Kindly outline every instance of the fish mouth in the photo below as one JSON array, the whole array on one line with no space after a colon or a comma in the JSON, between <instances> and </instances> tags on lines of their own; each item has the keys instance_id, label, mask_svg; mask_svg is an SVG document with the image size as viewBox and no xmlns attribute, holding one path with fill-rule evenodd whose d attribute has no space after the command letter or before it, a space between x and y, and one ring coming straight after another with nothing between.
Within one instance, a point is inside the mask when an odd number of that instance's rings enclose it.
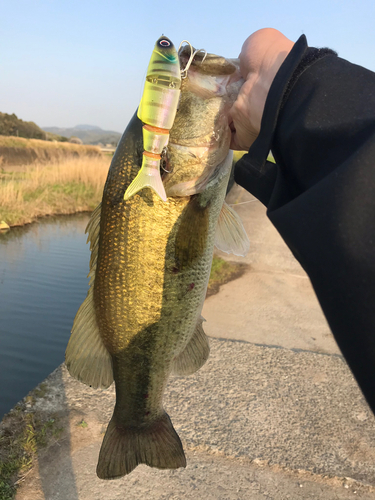
<instances>
[{"instance_id":1,"label":"fish mouth","mask_svg":"<svg viewBox=\"0 0 375 500\"><path fill-rule=\"evenodd\" d=\"M229 112L238 94L241 77L235 60L230 60L209 53L205 58L203 52L197 52L188 70L187 77L182 80L180 100L174 123L170 131L170 136L164 160L162 178L167 196L188 196L202 192L210 181L222 173L221 165L228 153L232 136L232 130L229 125ZM182 69L184 68L192 52L189 47L184 47L179 54Z\"/></svg>"}]
</instances>

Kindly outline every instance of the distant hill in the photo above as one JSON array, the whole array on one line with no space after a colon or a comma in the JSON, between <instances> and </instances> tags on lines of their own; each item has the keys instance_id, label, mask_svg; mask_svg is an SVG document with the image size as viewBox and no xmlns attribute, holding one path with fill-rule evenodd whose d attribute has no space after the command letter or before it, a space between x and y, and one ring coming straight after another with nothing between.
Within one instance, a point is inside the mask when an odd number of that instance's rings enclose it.
<instances>
[{"instance_id":1,"label":"distant hill","mask_svg":"<svg viewBox=\"0 0 375 500\"><path fill-rule=\"evenodd\" d=\"M33 122L26 122L20 119L14 114L0 113L0 135L11 136L17 136L25 138L39 139L46 140L47 138L47 134Z\"/></svg>"},{"instance_id":2,"label":"distant hill","mask_svg":"<svg viewBox=\"0 0 375 500\"><path fill-rule=\"evenodd\" d=\"M71 136L77 137L82 140L83 144L99 145L100 144L105 145L109 144L116 146L120 139L122 134L118 132L104 130L97 126L89 125L78 125L72 128L47 127L43 127L43 130L48 133L52 133L70 138Z\"/></svg>"},{"instance_id":3,"label":"distant hill","mask_svg":"<svg viewBox=\"0 0 375 500\"><path fill-rule=\"evenodd\" d=\"M72 142L78 142L82 141L83 144L92 145L101 145L105 146L110 144L116 147L122 135L118 132L104 130L97 126L85 124L81 124L71 128L46 127L41 128L33 122L27 122L20 119L14 114L0 113L0 135L7 136L16 136L29 139L38 139L52 141L54 140L64 142L72 138Z\"/></svg>"},{"instance_id":4,"label":"distant hill","mask_svg":"<svg viewBox=\"0 0 375 500\"><path fill-rule=\"evenodd\" d=\"M78 125L74 127L75 129L82 130L90 131L91 130L103 130L100 127L92 125L84 124L80 125Z\"/></svg>"}]
</instances>

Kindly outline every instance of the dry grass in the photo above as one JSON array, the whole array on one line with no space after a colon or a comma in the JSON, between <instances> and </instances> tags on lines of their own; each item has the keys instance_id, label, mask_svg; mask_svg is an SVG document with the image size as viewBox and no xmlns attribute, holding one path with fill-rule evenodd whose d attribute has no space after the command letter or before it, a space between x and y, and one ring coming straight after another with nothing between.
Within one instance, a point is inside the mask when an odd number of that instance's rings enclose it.
<instances>
[{"instance_id":1,"label":"dry grass","mask_svg":"<svg viewBox=\"0 0 375 500\"><path fill-rule=\"evenodd\" d=\"M35 463L38 453L44 448L60 439L64 432L64 428L60 427L61 422L57 414L46 415L36 409L34 405L37 399L43 396L46 390L46 384L42 384L34 390L9 413L5 415L0 425L0 500L13 500L16 496L17 487L25 478Z\"/></svg>"},{"instance_id":2,"label":"dry grass","mask_svg":"<svg viewBox=\"0 0 375 500\"><path fill-rule=\"evenodd\" d=\"M19 137L11 136L4 136L0 135L0 147L33 148L35 149L66 150L74 151L80 154L100 154L100 149L98 146L86 145L75 144L67 142L48 141L36 139L28 139Z\"/></svg>"},{"instance_id":3,"label":"dry grass","mask_svg":"<svg viewBox=\"0 0 375 500\"><path fill-rule=\"evenodd\" d=\"M3 172L0 176L0 221L3 220L11 226L30 222L40 216L56 214L65 214L88 210L92 210L100 201L111 158L104 156L90 157L85 156L48 165L38 164L28 167L26 171L10 172Z\"/></svg>"},{"instance_id":4,"label":"dry grass","mask_svg":"<svg viewBox=\"0 0 375 500\"><path fill-rule=\"evenodd\" d=\"M9 170L10 166L19 165L27 165L37 163L47 163L57 161L62 161L66 159L77 158L88 156L101 156L100 148L96 146L71 144L67 142L55 142L33 139L28 139L17 137L0 135L0 166L4 169Z\"/></svg>"}]
</instances>

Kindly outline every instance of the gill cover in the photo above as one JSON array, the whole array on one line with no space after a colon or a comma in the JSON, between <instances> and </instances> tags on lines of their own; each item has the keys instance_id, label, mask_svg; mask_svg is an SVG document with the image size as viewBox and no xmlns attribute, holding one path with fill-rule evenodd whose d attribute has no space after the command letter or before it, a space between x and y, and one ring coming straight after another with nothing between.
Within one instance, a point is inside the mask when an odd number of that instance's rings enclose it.
<instances>
[{"instance_id":1,"label":"gill cover","mask_svg":"<svg viewBox=\"0 0 375 500\"><path fill-rule=\"evenodd\" d=\"M138 118L145 124L143 130L143 146L144 150L142 166L139 172L127 189L124 196L125 201L145 187L151 188L165 202L167 198L160 174L160 161L162 150L168 143L170 130L174 122L180 95L181 79L179 57L173 44L167 37L161 36L156 43L149 64L143 93L137 114Z\"/></svg>"}]
</instances>

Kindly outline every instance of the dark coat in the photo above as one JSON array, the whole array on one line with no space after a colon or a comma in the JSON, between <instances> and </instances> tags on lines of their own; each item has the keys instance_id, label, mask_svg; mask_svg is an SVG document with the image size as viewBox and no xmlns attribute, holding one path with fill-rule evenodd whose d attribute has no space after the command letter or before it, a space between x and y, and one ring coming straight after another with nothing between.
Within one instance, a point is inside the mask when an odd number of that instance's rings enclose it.
<instances>
[{"instance_id":1,"label":"dark coat","mask_svg":"<svg viewBox=\"0 0 375 500\"><path fill-rule=\"evenodd\" d=\"M296 43L274 79L265 106L260 134L248 153L237 163L234 179L267 206L267 215L309 276L323 311L338 344L374 413L375 409L375 73L340 58L331 50L309 48L303 35ZM277 165L265 161L270 149L273 153Z\"/></svg>"}]
</instances>

